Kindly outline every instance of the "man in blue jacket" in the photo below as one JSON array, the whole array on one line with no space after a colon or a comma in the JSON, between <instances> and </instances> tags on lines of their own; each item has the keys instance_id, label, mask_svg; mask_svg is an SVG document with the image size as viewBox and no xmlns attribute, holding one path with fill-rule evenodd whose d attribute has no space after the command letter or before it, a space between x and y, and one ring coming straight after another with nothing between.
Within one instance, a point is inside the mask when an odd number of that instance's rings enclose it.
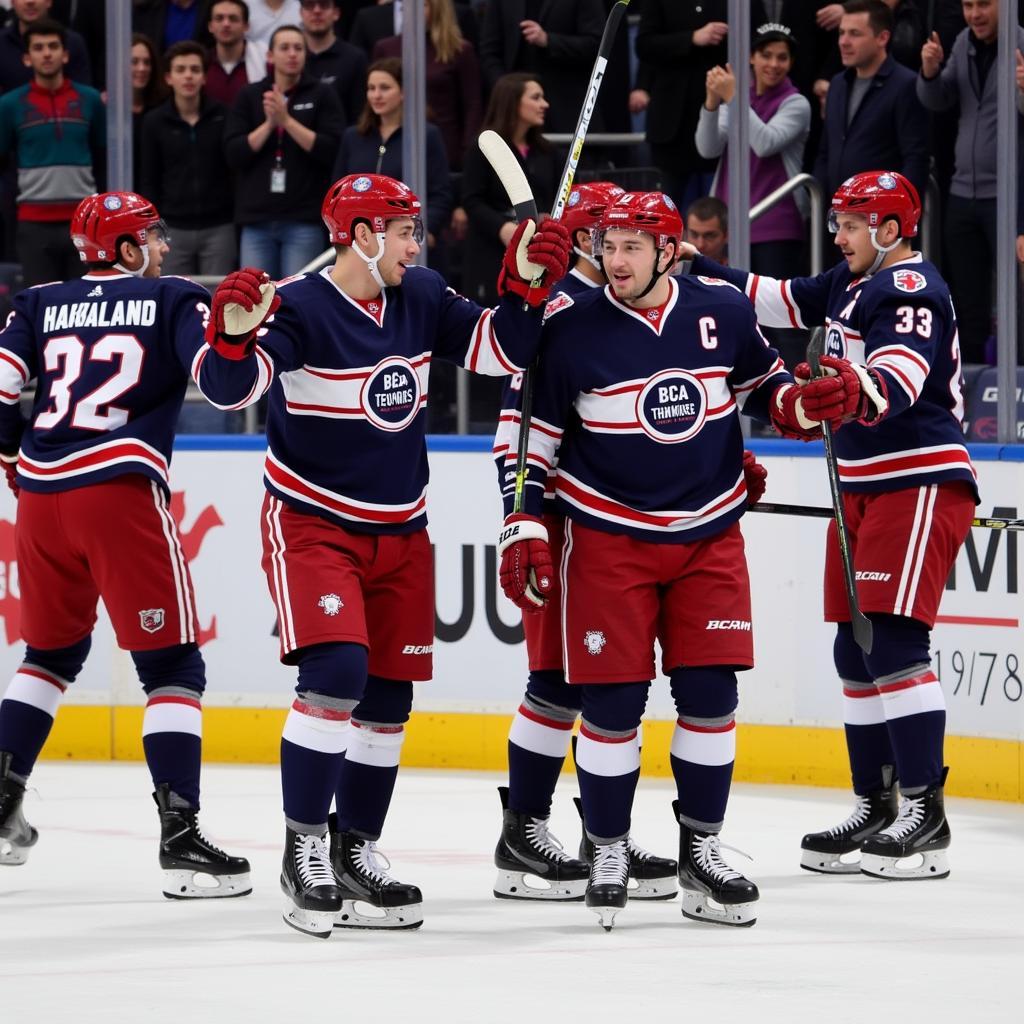
<instances>
[{"instance_id":1,"label":"man in blue jacket","mask_svg":"<svg viewBox=\"0 0 1024 1024\"><path fill-rule=\"evenodd\" d=\"M881 0L847 0L840 24L839 48L844 70L830 82L820 146L813 172L829 196L854 173L884 166L899 171L911 181L920 194L924 194L929 169L928 118L915 93L915 74L897 63L886 53L893 25L891 9Z\"/></svg>"}]
</instances>

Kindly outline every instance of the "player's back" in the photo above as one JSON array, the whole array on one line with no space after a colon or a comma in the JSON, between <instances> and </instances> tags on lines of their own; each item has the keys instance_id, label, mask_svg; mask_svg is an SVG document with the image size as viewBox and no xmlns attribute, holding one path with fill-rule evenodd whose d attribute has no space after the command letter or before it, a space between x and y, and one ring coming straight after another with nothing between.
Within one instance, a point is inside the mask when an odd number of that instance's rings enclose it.
<instances>
[{"instance_id":1,"label":"player's back","mask_svg":"<svg viewBox=\"0 0 1024 1024\"><path fill-rule=\"evenodd\" d=\"M0 337L0 348L23 367L25 381L38 378L29 424L22 437L19 476L25 489L41 491L64 490L127 473L142 473L165 485L174 434L192 363L202 344L208 296L204 289L184 278L145 279L124 275L92 274L81 279L29 289L15 298L15 312Z\"/></svg>"}]
</instances>

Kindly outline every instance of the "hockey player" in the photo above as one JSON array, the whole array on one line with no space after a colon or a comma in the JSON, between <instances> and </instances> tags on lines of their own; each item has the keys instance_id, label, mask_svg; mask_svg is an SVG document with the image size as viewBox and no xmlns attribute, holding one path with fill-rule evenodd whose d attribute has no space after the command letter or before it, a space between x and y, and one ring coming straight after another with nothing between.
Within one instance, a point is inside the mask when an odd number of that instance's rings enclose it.
<instances>
[{"instance_id":1,"label":"hockey player","mask_svg":"<svg viewBox=\"0 0 1024 1024\"><path fill-rule=\"evenodd\" d=\"M391 877L377 846L395 784L404 729L413 701L413 681L431 678L434 628L432 558L425 513L427 470L424 411L429 363L437 357L492 376L516 372L533 359L539 341L541 309L550 287L528 284L540 268L551 283L565 274L569 238L561 224L524 222L510 241L499 278L500 305L486 310L455 294L434 271L412 265L422 239L419 199L403 184L385 176L351 174L332 185L321 208L337 257L333 267L272 286L259 271L244 270L228 277L215 292L210 332L211 350L203 365L200 384L208 395L246 388L246 405L270 390L263 526L264 566L279 616L282 661L298 668L297 695L286 722L280 751L287 838L282 871L286 923L309 934L326 938L333 927L412 928L423 922L420 890ZM361 913L356 901L372 904L377 914ZM333 798L338 812L327 816Z\"/></svg>"},{"instance_id":2,"label":"hockey player","mask_svg":"<svg viewBox=\"0 0 1024 1024\"><path fill-rule=\"evenodd\" d=\"M825 375L801 387L802 410L811 421L831 421L855 570L858 602L873 628L873 648L866 654L854 642L834 523L828 532L824 587L825 620L837 623L833 659L843 687L844 723L856 804L852 815L833 828L803 837L801 866L829 874L861 871L887 880L946 877L950 834L943 807L945 706L941 686L931 667L930 638L946 579L970 527L978 497L975 473L963 441L961 364L956 322L948 288L935 267L911 248L922 209L915 187L899 172L869 171L848 178L832 199L829 223L845 261L816 277L780 281L693 259L696 273L714 273L746 290L762 323L785 328L827 324ZM810 378L808 365L797 367L798 379Z\"/></svg>"},{"instance_id":3,"label":"hockey player","mask_svg":"<svg viewBox=\"0 0 1024 1024\"><path fill-rule=\"evenodd\" d=\"M37 286L20 293L0 338L0 454L18 502L15 538L21 593L21 632L27 644L24 659L0 704L0 864L22 864L38 835L25 821L22 804L26 782L49 733L62 695L80 673L89 651L99 597L103 599L120 646L130 652L147 698L143 722L143 749L153 781L161 828L159 855L166 897L182 899L241 896L251 891L248 861L217 849L201 833L197 820L200 801L201 703L205 679L191 579L169 503L168 468L175 428L194 358L203 345L209 295L184 278L160 278L161 263L168 246L162 222L153 204L135 193L113 192L83 198L71 221L71 238L88 270L81 279ZM20 393L33 378L38 381L30 419L26 425L19 409ZM196 874L211 876L217 885L197 884Z\"/></svg>"},{"instance_id":4,"label":"hockey player","mask_svg":"<svg viewBox=\"0 0 1024 1024\"><path fill-rule=\"evenodd\" d=\"M509 786L498 788L503 810L502 832L494 854L498 873L494 888L495 897L513 899L570 900L582 898L589 878L592 847L584 832L579 859L569 856L548 828L552 798L580 709L580 688L567 685L564 678L557 584L544 609L524 615L523 622L530 671L523 701L514 717L508 740ZM622 188L610 182L590 182L572 189L561 220L570 234L577 261L569 272L552 290L557 304L560 292L568 296L581 295L608 284L600 263L592 254L592 232L609 203L625 193ZM507 515L512 509L523 375L516 374L505 386L494 450ZM671 899L676 893L677 862L649 853L629 838L631 898ZM547 480L543 519L555 560L561 553L562 517L554 512L554 467ZM530 883L533 877L543 880L543 887Z\"/></svg>"},{"instance_id":5,"label":"hockey player","mask_svg":"<svg viewBox=\"0 0 1024 1024\"><path fill-rule=\"evenodd\" d=\"M751 308L734 288L716 280L667 276L678 257L682 226L678 211L663 193L626 193L605 210L594 241L610 285L573 298L559 296L547 307L544 356L538 366L524 515L509 515L500 541L502 589L524 611L550 602L556 579L543 518L544 486L556 458L555 507L566 518L559 572L561 637L566 681L581 690L582 717L576 754L586 833L596 847L585 899L608 929L627 900L630 810L639 773L638 729L654 670L653 643L659 639L679 716L670 757L679 795L673 810L680 829L678 872L685 917L725 924L753 925L758 888L722 860L719 842L731 781L735 744L736 672L753 666L749 586L739 521L747 501L739 411L774 423L795 436L812 436L819 428L801 419L797 385L757 329Z\"/></svg>"}]
</instances>

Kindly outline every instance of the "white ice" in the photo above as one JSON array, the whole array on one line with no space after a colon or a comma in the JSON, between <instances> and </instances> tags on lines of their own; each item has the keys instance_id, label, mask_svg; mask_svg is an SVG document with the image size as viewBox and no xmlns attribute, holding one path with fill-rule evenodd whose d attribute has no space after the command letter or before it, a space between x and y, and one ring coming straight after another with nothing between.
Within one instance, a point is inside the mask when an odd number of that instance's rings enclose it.
<instances>
[{"instance_id":1,"label":"white ice","mask_svg":"<svg viewBox=\"0 0 1024 1024\"><path fill-rule=\"evenodd\" d=\"M425 925L413 933L337 932L327 942L304 937L282 924L277 878L283 829L276 771L266 767L206 766L201 821L210 838L251 859L255 892L245 899L173 902L160 896L155 814L143 765L42 762L33 775L25 809L41 835L25 866L0 868L0 1022L7 1024L122 1022L190 1024L314 1020L348 1024L614 1022L735 1022L1016 1022L1024 1021L1024 806L950 799L952 875L944 881L894 882L814 875L798 868L800 836L844 819L852 804L840 791L744 785L733 790L724 841L754 856L753 863L726 855L762 888L758 923L748 930L689 922L681 917L679 901L628 905L609 934L581 904L537 905L494 900L491 856L500 821L496 774L403 770L382 845L398 878L419 884L425 895ZM647 849L674 856L676 839L668 780L643 780L636 800L633 835ZM571 850L579 839L568 776L556 796L553 828Z\"/></svg>"}]
</instances>

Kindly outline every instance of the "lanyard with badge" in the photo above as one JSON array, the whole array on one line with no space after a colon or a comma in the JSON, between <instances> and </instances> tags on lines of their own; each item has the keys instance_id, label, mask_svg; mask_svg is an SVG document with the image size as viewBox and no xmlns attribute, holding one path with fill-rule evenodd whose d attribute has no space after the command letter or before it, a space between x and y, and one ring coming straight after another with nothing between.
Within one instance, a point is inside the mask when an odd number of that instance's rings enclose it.
<instances>
[{"instance_id":1,"label":"lanyard with badge","mask_svg":"<svg viewBox=\"0 0 1024 1024\"><path fill-rule=\"evenodd\" d=\"M286 172L283 162L283 142L284 130L281 126L276 131L276 147L274 165L271 170L270 179L270 193L275 194L284 194L286 190Z\"/></svg>"}]
</instances>

